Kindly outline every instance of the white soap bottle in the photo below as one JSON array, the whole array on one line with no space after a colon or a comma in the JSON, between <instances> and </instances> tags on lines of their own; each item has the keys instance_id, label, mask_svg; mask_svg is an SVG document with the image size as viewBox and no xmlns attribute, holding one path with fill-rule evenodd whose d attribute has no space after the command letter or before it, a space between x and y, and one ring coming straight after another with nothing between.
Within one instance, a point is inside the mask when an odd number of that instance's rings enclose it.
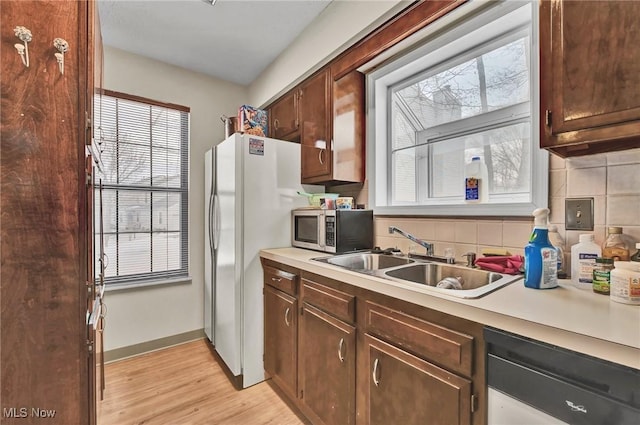
<instances>
[{"instance_id":1,"label":"white soap bottle","mask_svg":"<svg viewBox=\"0 0 640 425\"><path fill-rule=\"evenodd\" d=\"M465 169L465 202L472 203L484 203L488 202L488 193L489 189L488 182L488 171L486 166L480 157L475 156L470 163L466 164Z\"/></svg>"},{"instance_id":2,"label":"white soap bottle","mask_svg":"<svg viewBox=\"0 0 640 425\"><path fill-rule=\"evenodd\" d=\"M579 237L579 243L572 246L571 251L571 279L573 284L580 289L592 290L592 284L593 270L595 266L595 259L601 256L601 247L594 242L594 234L581 234Z\"/></svg>"}]
</instances>

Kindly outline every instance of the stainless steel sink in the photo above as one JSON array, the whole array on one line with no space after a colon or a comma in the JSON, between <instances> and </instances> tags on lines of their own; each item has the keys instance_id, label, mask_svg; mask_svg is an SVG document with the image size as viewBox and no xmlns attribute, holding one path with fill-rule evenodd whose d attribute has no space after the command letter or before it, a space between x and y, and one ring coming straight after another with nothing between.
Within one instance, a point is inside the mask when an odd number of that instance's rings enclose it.
<instances>
[{"instance_id":1,"label":"stainless steel sink","mask_svg":"<svg viewBox=\"0 0 640 425\"><path fill-rule=\"evenodd\" d=\"M370 273L379 270L415 263L415 260L404 257L399 257L391 255L368 253L356 253L352 254L346 254L314 259L315 260L324 262L352 270Z\"/></svg>"},{"instance_id":2,"label":"stainless steel sink","mask_svg":"<svg viewBox=\"0 0 640 425\"><path fill-rule=\"evenodd\" d=\"M375 276L405 284L407 288L423 292L434 292L462 298L479 298L493 291L522 278L522 275L510 275L436 262L423 261L400 256L368 253L338 255L330 257L314 258L314 260L330 264L354 271ZM437 286L441 282L445 283L444 287ZM454 281L455 285L447 284Z\"/></svg>"}]
</instances>

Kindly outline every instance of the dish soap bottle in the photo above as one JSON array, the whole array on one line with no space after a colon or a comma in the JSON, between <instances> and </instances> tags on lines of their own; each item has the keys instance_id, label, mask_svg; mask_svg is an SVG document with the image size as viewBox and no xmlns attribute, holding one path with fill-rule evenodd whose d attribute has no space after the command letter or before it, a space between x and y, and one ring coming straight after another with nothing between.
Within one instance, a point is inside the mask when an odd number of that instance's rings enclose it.
<instances>
[{"instance_id":1,"label":"dish soap bottle","mask_svg":"<svg viewBox=\"0 0 640 425\"><path fill-rule=\"evenodd\" d=\"M592 285L593 271L595 267L595 259L601 256L601 247L594 242L594 234L581 234L579 237L579 243L572 246L571 251L571 279L573 284L578 288L592 290Z\"/></svg>"},{"instance_id":2,"label":"dish soap bottle","mask_svg":"<svg viewBox=\"0 0 640 425\"><path fill-rule=\"evenodd\" d=\"M565 265L564 252L564 241L558 232L556 225L549 225L548 234L549 239L552 245L556 248L557 252L558 259L557 264L557 275L559 279L565 279L567 276Z\"/></svg>"},{"instance_id":3,"label":"dish soap bottle","mask_svg":"<svg viewBox=\"0 0 640 425\"><path fill-rule=\"evenodd\" d=\"M528 244L524 247L525 267L525 277L524 281L525 287L537 289L548 289L558 287L557 270L558 252L554 246L549 241L547 224L549 211L549 208L540 208L533 211L534 221L534 228Z\"/></svg>"},{"instance_id":4,"label":"dish soap bottle","mask_svg":"<svg viewBox=\"0 0 640 425\"><path fill-rule=\"evenodd\" d=\"M470 163L466 164L465 169L465 201L469 203L484 203L488 202L488 172L486 166L479 156L475 156Z\"/></svg>"}]
</instances>

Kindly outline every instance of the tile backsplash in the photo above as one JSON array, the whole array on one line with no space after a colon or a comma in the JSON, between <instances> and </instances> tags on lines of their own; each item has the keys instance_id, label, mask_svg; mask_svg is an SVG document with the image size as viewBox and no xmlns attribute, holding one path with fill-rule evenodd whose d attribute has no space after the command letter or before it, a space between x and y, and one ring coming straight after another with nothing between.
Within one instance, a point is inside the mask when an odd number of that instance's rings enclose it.
<instances>
[{"instance_id":1,"label":"tile backsplash","mask_svg":"<svg viewBox=\"0 0 640 425\"><path fill-rule=\"evenodd\" d=\"M550 154L549 199L550 223L557 225L559 233L565 241L564 249L569 263L569 248L578 242L579 234L590 232L565 230L565 198L594 197L594 228L595 242L601 245L605 240L607 226L621 226L631 248L631 252L635 252L635 243L640 241L640 149L624 151L565 159ZM471 251L480 254L484 248L505 248L512 254L523 254L523 247L527 243L533 224L532 219L487 219L379 216L375 218L375 244L381 247L397 247L406 253L412 242L397 234L388 234L388 227L394 225L417 237L434 243L436 254L443 255L445 248L454 248L458 262L463 260L462 255ZM332 186L331 191L337 191L345 196L353 196L358 204L369 204L367 183L363 185ZM417 247L417 252L423 248Z\"/></svg>"}]
</instances>

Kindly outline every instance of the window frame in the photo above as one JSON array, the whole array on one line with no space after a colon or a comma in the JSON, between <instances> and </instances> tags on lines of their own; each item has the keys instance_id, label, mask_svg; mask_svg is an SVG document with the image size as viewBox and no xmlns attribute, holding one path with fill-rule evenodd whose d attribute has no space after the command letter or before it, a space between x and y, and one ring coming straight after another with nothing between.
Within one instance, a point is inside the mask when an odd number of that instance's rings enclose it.
<instances>
[{"instance_id":1,"label":"window frame","mask_svg":"<svg viewBox=\"0 0 640 425\"><path fill-rule=\"evenodd\" d=\"M105 182L103 174L99 176L103 193L121 190L128 193L145 192L145 201L150 192L152 199L155 192L164 195L179 194L181 198L178 208L180 212L179 232L179 259L180 267L176 269L124 275L109 276L109 270L105 269L104 283L109 290L139 287L167 283L185 282L190 280L189 269L189 162L190 128L190 108L185 106L162 102L142 97L104 89L96 100L104 105L103 97L113 98L116 104L121 100L129 102L135 102L149 107L150 119L156 107L180 113L180 123L178 128L180 135L179 166L180 170L180 187L166 187L153 185L153 170L152 163L149 164L149 182L147 186L124 183ZM106 140L102 129L100 125L106 116L104 108L100 107L99 120L94 128L95 137L100 139L100 144L119 143L119 135L116 130L115 140ZM116 253L119 249L119 237L133 233L129 231L121 232L119 228L121 218L118 212L118 203L116 199L115 214L115 230L107 233L114 235L116 239ZM145 126L150 132L148 141L144 146L150 150L150 158L152 158L154 145L151 124ZM152 234L157 232L154 228L153 214L149 219L149 230L142 232L134 232L149 234L152 242ZM107 266L116 267L116 259L107 258ZM115 114L112 118L117 127L119 110L116 105ZM153 262L153 248L150 244L149 249L150 262ZM164 233L176 233L167 229ZM149 213L154 214L152 205ZM101 271L96 268L96 276ZM129 145L137 143L125 142ZM97 195L95 201L99 202ZM100 209L96 204L95 209ZM103 215L103 220L108 218ZM118 167L119 163L114 164Z\"/></svg>"},{"instance_id":2,"label":"window frame","mask_svg":"<svg viewBox=\"0 0 640 425\"><path fill-rule=\"evenodd\" d=\"M369 188L369 203L375 214L394 215L473 216L529 216L534 209L548 206L548 151L539 148L537 142L539 138L539 84L538 11L534 2L527 2L531 8L530 40L531 46L530 103L530 128L531 146L530 165L532 172L530 202L509 202L478 204L469 204L459 201L449 203L435 202L431 204L392 204L392 176L391 112L392 96L390 87L404 83L408 84L436 71L442 62L458 61L467 56L477 54L500 40L507 39L523 31L523 24L514 24L507 30L492 28L483 42L471 49L467 48L456 56L444 56L437 50L457 42L464 35L493 22L523 6L523 2L517 1L487 2L470 1L427 27L421 35L421 39L408 47L402 55L377 67L367 75L367 177ZM436 52L432 58L424 59L429 52ZM462 119L472 123L476 116ZM423 61L418 67L411 67L417 61ZM448 124L444 124L430 130L445 128ZM415 148L421 144L416 140Z\"/></svg>"}]
</instances>

